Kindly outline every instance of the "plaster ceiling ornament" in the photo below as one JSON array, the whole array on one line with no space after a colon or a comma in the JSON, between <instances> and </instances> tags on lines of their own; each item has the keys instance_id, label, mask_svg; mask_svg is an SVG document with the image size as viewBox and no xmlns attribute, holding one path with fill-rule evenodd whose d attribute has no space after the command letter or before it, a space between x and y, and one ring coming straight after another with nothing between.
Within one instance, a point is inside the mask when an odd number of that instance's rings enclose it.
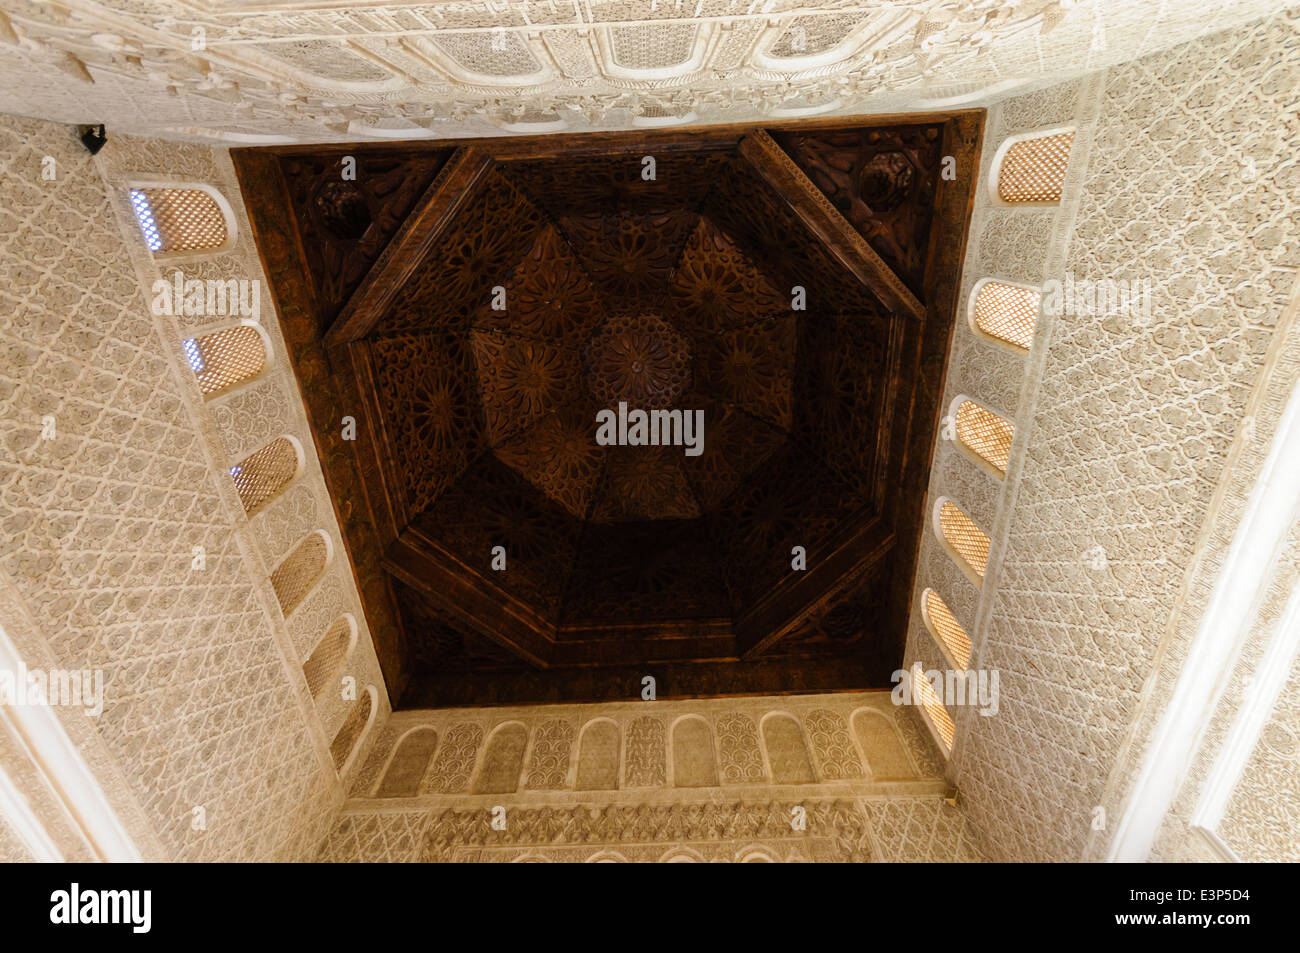
<instances>
[{"instance_id":1,"label":"plaster ceiling ornament","mask_svg":"<svg viewBox=\"0 0 1300 953\"><path fill-rule=\"evenodd\" d=\"M0 109L76 123L112 119L116 131L243 144L264 136L303 142L346 141L363 135L389 139L666 126L870 110L884 112L984 103L1016 86L1026 89L1122 61L1193 37L1203 29L1195 0L1171 0L1154 13L1138 0L908 1L883 6L863 3L767 4L722 0L683 6L640 0L539 0L507 6L485 0L433 4L412 0L356 5L328 0L305 9L294 3L188 0L69 0L55 7L32 0L10 0L0 32L0 85ZM1247 0L1221 12L1220 27L1253 19L1272 8L1265 0ZM39 90L19 80L35 71L46 78Z\"/></svg>"},{"instance_id":2,"label":"plaster ceiling ornament","mask_svg":"<svg viewBox=\"0 0 1300 953\"><path fill-rule=\"evenodd\" d=\"M411 676L404 705L594 699L620 692L624 666L655 672L663 694L747 690L887 687L906 633L906 590L922 522L922 490L969 206L959 187L937 197L942 155L974 163L981 117L969 111L901 125L819 125L693 133L507 140L490 150L485 143L250 149L233 153L294 362L314 420L334 421L339 403L363 408L356 442L322 459L332 478L365 485L366 519L344 531L352 561L380 566L391 579L374 616L403 620L395 639ZM679 444L602 446L597 413L621 407L702 415L698 456ZM356 181L338 177L344 155L356 162ZM502 547L504 572L491 567L493 547ZM647 153L656 157L654 177L642 176Z\"/></svg>"}]
</instances>

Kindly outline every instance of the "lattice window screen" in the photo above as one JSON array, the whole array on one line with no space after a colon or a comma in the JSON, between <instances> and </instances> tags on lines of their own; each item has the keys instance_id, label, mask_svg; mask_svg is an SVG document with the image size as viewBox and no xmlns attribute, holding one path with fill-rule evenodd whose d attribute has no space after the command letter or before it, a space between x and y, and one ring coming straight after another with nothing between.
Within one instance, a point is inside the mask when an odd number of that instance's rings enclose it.
<instances>
[{"instance_id":1,"label":"lattice window screen","mask_svg":"<svg viewBox=\"0 0 1300 953\"><path fill-rule=\"evenodd\" d=\"M324 571L328 553L327 544L322 534L314 531L271 573L271 582L284 615L288 616L302 600Z\"/></svg>"},{"instance_id":2,"label":"lattice window screen","mask_svg":"<svg viewBox=\"0 0 1300 953\"><path fill-rule=\"evenodd\" d=\"M1004 201L1010 203L1042 203L1059 202L1074 135L1073 130L1015 142L1006 151L998 171L998 195Z\"/></svg>"},{"instance_id":3,"label":"lattice window screen","mask_svg":"<svg viewBox=\"0 0 1300 953\"><path fill-rule=\"evenodd\" d=\"M212 398L256 377L266 366L266 352L262 337L256 329L246 324L224 329L185 341L184 349L205 398Z\"/></svg>"},{"instance_id":4,"label":"lattice window screen","mask_svg":"<svg viewBox=\"0 0 1300 953\"><path fill-rule=\"evenodd\" d=\"M967 634L944 601L932 589L926 589L923 594L924 617L928 622L932 635L946 646L959 666L964 670L969 664L971 643Z\"/></svg>"},{"instance_id":5,"label":"lattice window screen","mask_svg":"<svg viewBox=\"0 0 1300 953\"><path fill-rule=\"evenodd\" d=\"M940 511L940 527L944 539L952 548L975 572L982 579L986 571L990 545L990 540L957 505L945 500Z\"/></svg>"},{"instance_id":6,"label":"lattice window screen","mask_svg":"<svg viewBox=\"0 0 1300 953\"><path fill-rule=\"evenodd\" d=\"M219 205L209 193L197 189L149 188L131 191L130 197L150 251L161 252L196 251L221 247L228 239L226 221Z\"/></svg>"},{"instance_id":7,"label":"lattice window screen","mask_svg":"<svg viewBox=\"0 0 1300 953\"><path fill-rule=\"evenodd\" d=\"M341 770L364 730L369 719L372 705L371 695L370 691L365 691L353 706L346 719L336 735L331 745L331 753L336 769Z\"/></svg>"},{"instance_id":8,"label":"lattice window screen","mask_svg":"<svg viewBox=\"0 0 1300 953\"><path fill-rule=\"evenodd\" d=\"M281 437L252 454L230 469L232 479L247 514L251 515L276 496L291 482L297 471L298 465L297 450L289 439Z\"/></svg>"},{"instance_id":9,"label":"lattice window screen","mask_svg":"<svg viewBox=\"0 0 1300 953\"><path fill-rule=\"evenodd\" d=\"M981 331L1026 351L1031 347L1041 300L1040 292L1031 289L1018 287L994 281L986 281L976 293L974 309L975 324Z\"/></svg>"},{"instance_id":10,"label":"lattice window screen","mask_svg":"<svg viewBox=\"0 0 1300 953\"><path fill-rule=\"evenodd\" d=\"M972 401L966 400L959 405L956 416L956 432L958 440L973 452L996 468L1001 474L1005 475L1015 428L1010 422Z\"/></svg>"},{"instance_id":11,"label":"lattice window screen","mask_svg":"<svg viewBox=\"0 0 1300 953\"><path fill-rule=\"evenodd\" d=\"M351 625L347 617L340 617L331 626L325 635L302 666L312 698L318 698L327 683L343 664L351 636Z\"/></svg>"},{"instance_id":12,"label":"lattice window screen","mask_svg":"<svg viewBox=\"0 0 1300 953\"><path fill-rule=\"evenodd\" d=\"M913 691L914 701L919 701L943 742L946 749L951 751L955 735L955 723L945 707L936 694L933 687L925 677L922 666L918 663L913 670Z\"/></svg>"}]
</instances>

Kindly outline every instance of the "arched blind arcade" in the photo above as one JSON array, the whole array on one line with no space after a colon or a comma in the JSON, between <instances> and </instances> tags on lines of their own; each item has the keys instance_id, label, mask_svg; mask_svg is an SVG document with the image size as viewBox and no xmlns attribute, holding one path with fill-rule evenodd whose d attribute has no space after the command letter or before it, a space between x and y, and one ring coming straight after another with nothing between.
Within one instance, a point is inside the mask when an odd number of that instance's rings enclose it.
<instances>
[{"instance_id":1,"label":"arched blind arcade","mask_svg":"<svg viewBox=\"0 0 1300 953\"><path fill-rule=\"evenodd\" d=\"M999 474L1005 476L1015 430L1014 426L1008 421L971 400L964 400L958 406L956 416L956 435L959 442L972 453L997 470Z\"/></svg>"},{"instance_id":2,"label":"arched blind arcade","mask_svg":"<svg viewBox=\"0 0 1300 953\"><path fill-rule=\"evenodd\" d=\"M963 669L968 668L972 641L944 601L932 589L926 589L922 596L922 606L923 618L933 637L944 645L958 665Z\"/></svg>"},{"instance_id":3,"label":"arched blind arcade","mask_svg":"<svg viewBox=\"0 0 1300 953\"><path fill-rule=\"evenodd\" d=\"M331 744L331 755L337 771L342 770L356 746L369 722L373 706L373 688L368 687L355 702Z\"/></svg>"},{"instance_id":4,"label":"arched blind arcade","mask_svg":"<svg viewBox=\"0 0 1300 953\"><path fill-rule=\"evenodd\" d=\"M917 663L913 669L912 675L913 701L920 705L939 736L946 751L950 752L955 738L955 723L925 675L921 664Z\"/></svg>"},{"instance_id":5,"label":"arched blind arcade","mask_svg":"<svg viewBox=\"0 0 1300 953\"><path fill-rule=\"evenodd\" d=\"M328 543L323 533L317 531L310 535L272 571L270 580L283 614L287 617L308 593L324 572L328 561L329 551Z\"/></svg>"},{"instance_id":6,"label":"arched blind arcade","mask_svg":"<svg viewBox=\"0 0 1300 953\"><path fill-rule=\"evenodd\" d=\"M299 465L298 451L293 442L286 437L279 437L230 468L231 477L246 512L250 517L282 492L296 476Z\"/></svg>"},{"instance_id":7,"label":"arched blind arcade","mask_svg":"<svg viewBox=\"0 0 1300 953\"><path fill-rule=\"evenodd\" d=\"M304 675L313 698L319 698L325 687L333 676L339 671L348 653L353 633L353 624L346 614L334 622L303 665Z\"/></svg>"}]
</instances>

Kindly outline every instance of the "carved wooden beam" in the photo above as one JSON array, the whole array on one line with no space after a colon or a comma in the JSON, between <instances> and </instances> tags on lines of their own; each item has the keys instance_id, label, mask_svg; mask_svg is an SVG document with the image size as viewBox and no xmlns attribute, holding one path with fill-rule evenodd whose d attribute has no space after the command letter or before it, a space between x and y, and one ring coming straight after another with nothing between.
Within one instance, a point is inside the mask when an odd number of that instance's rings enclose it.
<instances>
[{"instance_id":1,"label":"carved wooden beam","mask_svg":"<svg viewBox=\"0 0 1300 953\"><path fill-rule=\"evenodd\" d=\"M779 193L804 224L826 247L829 252L875 293L888 309L920 321L924 320L926 310L901 279L765 130L756 130L740 140L739 151L763 179Z\"/></svg>"},{"instance_id":2,"label":"carved wooden beam","mask_svg":"<svg viewBox=\"0 0 1300 953\"><path fill-rule=\"evenodd\" d=\"M810 554L810 568L805 572L796 574L793 582L777 587L734 623L737 653L741 659L752 660L774 646L811 617L827 610L841 594L868 573L878 572L897 541L890 524L874 519L836 548L815 558Z\"/></svg>"},{"instance_id":3,"label":"carved wooden beam","mask_svg":"<svg viewBox=\"0 0 1300 953\"><path fill-rule=\"evenodd\" d=\"M507 649L535 668L544 669L550 665L554 649L554 626L526 603L506 593L412 527L407 527L385 552L382 565L389 574L424 595L432 605L451 618L458 620Z\"/></svg>"},{"instance_id":4,"label":"carved wooden beam","mask_svg":"<svg viewBox=\"0 0 1300 953\"><path fill-rule=\"evenodd\" d=\"M332 351L342 345L365 336L382 316L396 294L419 265L425 253L454 218L473 198L495 161L492 157L472 147L461 147L451 156L340 312L324 337L326 349Z\"/></svg>"}]
</instances>

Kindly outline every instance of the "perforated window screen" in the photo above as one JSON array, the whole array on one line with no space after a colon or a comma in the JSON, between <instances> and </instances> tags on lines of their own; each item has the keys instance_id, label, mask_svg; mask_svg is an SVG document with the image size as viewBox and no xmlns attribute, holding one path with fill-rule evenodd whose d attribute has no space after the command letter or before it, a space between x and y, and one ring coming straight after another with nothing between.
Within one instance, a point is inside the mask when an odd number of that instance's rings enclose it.
<instances>
[{"instance_id":1,"label":"perforated window screen","mask_svg":"<svg viewBox=\"0 0 1300 953\"><path fill-rule=\"evenodd\" d=\"M1014 426L1005 419L970 400L966 400L959 405L956 416L956 431L958 440L1004 475L1008 464L1010 449L1014 435Z\"/></svg>"},{"instance_id":2,"label":"perforated window screen","mask_svg":"<svg viewBox=\"0 0 1300 953\"><path fill-rule=\"evenodd\" d=\"M266 353L262 337L255 327L243 325L218 331L185 341L184 350L205 398L214 397L256 377L266 366Z\"/></svg>"},{"instance_id":3,"label":"perforated window screen","mask_svg":"<svg viewBox=\"0 0 1300 953\"><path fill-rule=\"evenodd\" d=\"M216 200L208 193L199 189L148 188L131 190L132 204L149 248L156 252L196 251L220 247L226 243L228 236L225 218Z\"/></svg>"},{"instance_id":4,"label":"perforated window screen","mask_svg":"<svg viewBox=\"0 0 1300 953\"><path fill-rule=\"evenodd\" d=\"M1018 287L994 281L988 281L981 286L976 294L974 310L975 324L983 332L1026 351L1031 347L1041 300L1040 293L1032 289Z\"/></svg>"},{"instance_id":5,"label":"perforated window screen","mask_svg":"<svg viewBox=\"0 0 1300 953\"><path fill-rule=\"evenodd\" d=\"M276 496L286 487L296 474L298 463L297 451L289 439L281 437L252 454L230 469L232 479L247 514L251 515Z\"/></svg>"},{"instance_id":6,"label":"perforated window screen","mask_svg":"<svg viewBox=\"0 0 1300 953\"><path fill-rule=\"evenodd\" d=\"M945 501L940 511L940 526L943 538L952 548L976 573L982 579L986 571L990 544L990 540L970 519L958 506L950 501Z\"/></svg>"},{"instance_id":7,"label":"perforated window screen","mask_svg":"<svg viewBox=\"0 0 1300 953\"><path fill-rule=\"evenodd\" d=\"M1015 142L1006 150L998 172L998 195L1004 201L1010 203L1042 203L1059 202L1074 135L1073 130Z\"/></svg>"},{"instance_id":8,"label":"perforated window screen","mask_svg":"<svg viewBox=\"0 0 1300 953\"><path fill-rule=\"evenodd\" d=\"M924 616L928 622L932 635L946 646L959 666L964 669L969 665L971 642L965 631L946 604L933 590L927 589L923 594Z\"/></svg>"},{"instance_id":9,"label":"perforated window screen","mask_svg":"<svg viewBox=\"0 0 1300 953\"><path fill-rule=\"evenodd\" d=\"M303 670L312 698L318 698L327 682L343 663L351 635L351 625L347 617L340 617L331 626L322 640L303 664Z\"/></svg>"},{"instance_id":10,"label":"perforated window screen","mask_svg":"<svg viewBox=\"0 0 1300 953\"><path fill-rule=\"evenodd\" d=\"M302 600L324 571L328 552L326 540L316 531L306 538L271 574L271 582L284 615L288 616Z\"/></svg>"},{"instance_id":11,"label":"perforated window screen","mask_svg":"<svg viewBox=\"0 0 1300 953\"><path fill-rule=\"evenodd\" d=\"M913 687L914 701L919 701L943 742L946 749L951 750L955 736L955 724L949 713L936 694L933 687L925 677L922 668L919 664L913 671Z\"/></svg>"},{"instance_id":12,"label":"perforated window screen","mask_svg":"<svg viewBox=\"0 0 1300 953\"><path fill-rule=\"evenodd\" d=\"M369 718L372 704L370 692L366 690L355 703L331 744L331 753L336 769L341 770L364 730Z\"/></svg>"}]
</instances>

